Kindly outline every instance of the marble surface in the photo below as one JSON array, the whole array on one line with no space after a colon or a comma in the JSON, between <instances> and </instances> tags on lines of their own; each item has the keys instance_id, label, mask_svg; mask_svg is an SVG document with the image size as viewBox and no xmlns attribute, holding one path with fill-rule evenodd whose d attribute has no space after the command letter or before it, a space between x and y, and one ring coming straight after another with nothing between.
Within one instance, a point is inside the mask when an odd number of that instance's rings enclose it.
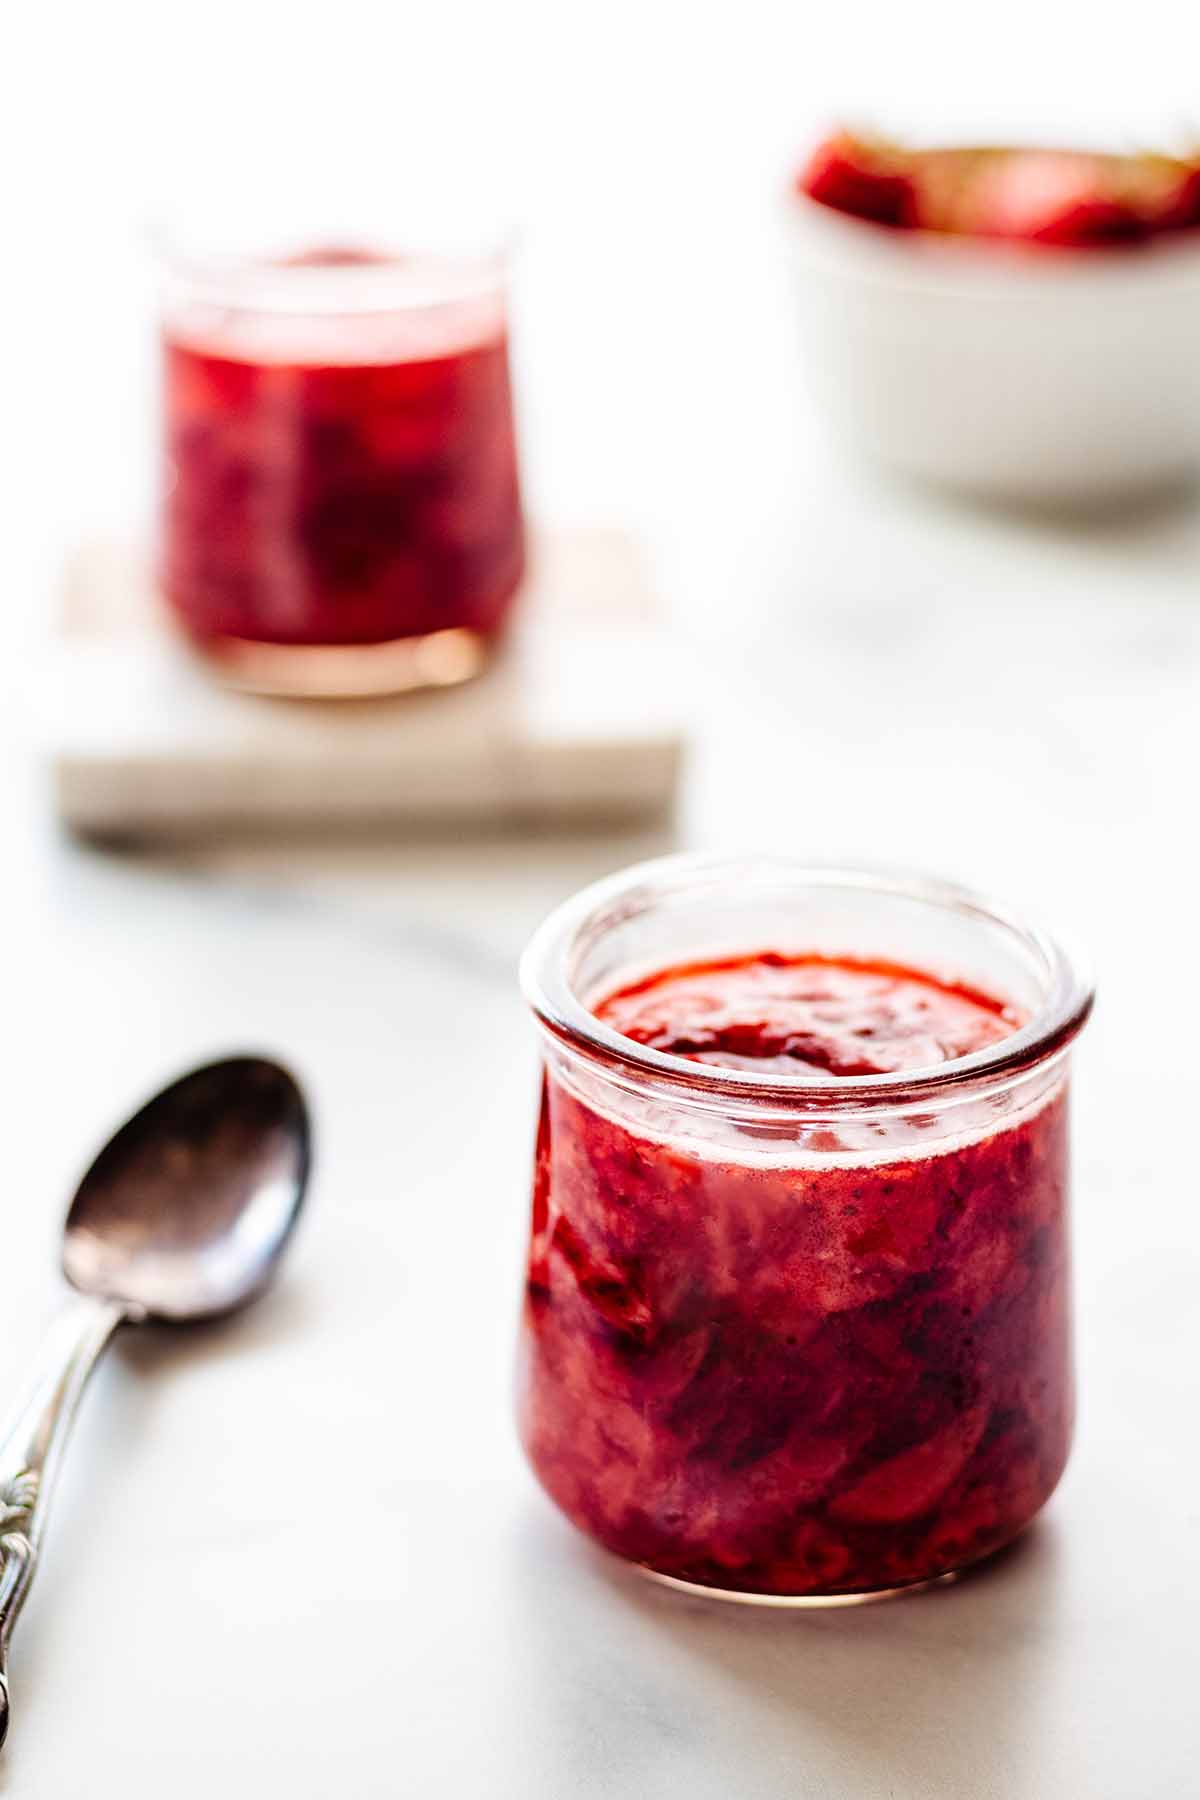
<instances>
[{"instance_id":1,"label":"marble surface","mask_svg":"<svg viewBox=\"0 0 1200 1800\"><path fill-rule=\"evenodd\" d=\"M1190 510L1071 528L967 515L827 467L803 518L784 522L739 612L698 599L682 660L699 730L678 842L778 845L903 859L963 875L1040 905L1091 944L1102 1001L1078 1057L1077 1178L1082 1421L1075 1460L1043 1523L1013 1555L958 1588L875 1609L794 1619L690 1602L649 1587L591 1553L550 1510L521 1466L509 1422L510 1352L526 1206L536 1051L512 978L517 950L546 907L586 879L665 843L600 835L374 845L240 847L153 859L111 857L55 837L39 775L15 745L5 780L9 822L6 1310L0 1331L5 1386L17 1383L28 1338L51 1312L54 1225L75 1171L107 1124L171 1069L226 1046L266 1045L291 1057L311 1085L321 1133L311 1212L282 1286L246 1318L201 1338L130 1340L100 1373L73 1446L42 1572L13 1648L14 1724L0 1789L56 1800L101 1765L122 1795L438 1793L571 1800L855 1795L856 1800L1121 1800L1189 1793L1197 1764L1190 1589L1197 1578L1196 1291L1200 1254L1194 1187L1194 804L1200 659L1198 523Z\"/></svg>"},{"instance_id":2,"label":"marble surface","mask_svg":"<svg viewBox=\"0 0 1200 1800\"><path fill-rule=\"evenodd\" d=\"M1193 499L1086 522L983 514L892 489L835 461L796 386L788 298L771 211L781 156L841 98L945 92L958 16L915 31L908 8L883 15L863 83L861 16L813 15L750 5L733 29L619 4L584 45L550 6L490 9L515 41L506 52L480 10L444 9L442 59L396 103L397 46L331 92L323 41L287 15L288 82L276 80L282 15L219 3L187 43L187 83L162 10L115 1L59 54L63 9L30 19L89 155L48 143L37 183L15 183L11 233L44 260L5 298L32 353L12 360L0 450L21 506L9 526L12 600L34 630L47 615L64 543L82 526L125 526L149 432L129 393L146 339L124 234L145 192L147 142L220 160L229 147L200 125L216 91L244 147L267 92L300 116L320 88L326 155L341 117L363 165L390 176L409 104L454 89L454 121L504 114L527 149L535 223L519 294L521 388L530 486L541 518L630 523L646 532L679 639L675 673L695 738L674 832L228 847L153 857L107 855L60 838L23 714L24 638L3 664L4 1212L0 1390L16 1392L31 1342L54 1311L56 1227L75 1175L111 1122L174 1069L233 1046L281 1051L311 1084L321 1136L310 1213L280 1288L240 1321L198 1337L129 1339L99 1372L68 1460L39 1578L11 1650L14 1719L0 1789L28 1800L421 1795L486 1800L1179 1800L1197 1790L1193 1595L1200 1580L1196 1147L1196 795L1200 748L1200 503ZM610 1566L561 1524L523 1469L509 1422L510 1358L526 1215L536 1056L513 976L517 951L546 909L585 880L670 844L776 847L926 865L1035 906L1091 946L1102 998L1077 1060L1077 1223L1081 1423L1075 1459L1043 1522L1013 1554L961 1586L883 1607L796 1618L686 1601ZM981 94L1113 94L1162 67L1162 32L1119 33L1079 83L1078 24L1019 0L978 69ZM16 131L44 144L45 121L14 94ZM341 26L371 32L366 7L348 0Z\"/></svg>"}]
</instances>

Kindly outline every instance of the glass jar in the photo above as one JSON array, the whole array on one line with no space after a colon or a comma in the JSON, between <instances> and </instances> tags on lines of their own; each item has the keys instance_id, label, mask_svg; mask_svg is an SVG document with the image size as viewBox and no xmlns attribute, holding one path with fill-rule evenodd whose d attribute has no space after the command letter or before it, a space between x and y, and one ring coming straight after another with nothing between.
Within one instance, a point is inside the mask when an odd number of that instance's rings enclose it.
<instances>
[{"instance_id":1,"label":"glass jar","mask_svg":"<svg viewBox=\"0 0 1200 1800\"><path fill-rule=\"evenodd\" d=\"M269 692L308 694L380 693L457 682L478 672L507 621L525 562L509 370L504 259L498 255L409 255L331 244L223 259L167 251L163 315L165 468L160 575L168 602L190 640L235 684Z\"/></svg>"},{"instance_id":2,"label":"glass jar","mask_svg":"<svg viewBox=\"0 0 1200 1800\"><path fill-rule=\"evenodd\" d=\"M999 1549L1028 1525L1055 1487L1067 1459L1073 1420L1069 1277L1067 1084L1069 1047L1091 1010L1092 991L1065 950L1039 930L966 889L913 877L809 867L780 858L746 861L681 857L646 864L586 890L551 915L522 962L523 987L542 1031L544 1075L520 1361L519 1428L536 1476L568 1517L600 1544L663 1580L732 1597L791 1604L843 1602L945 1578ZM625 1038L590 1010L611 995L664 970L766 952L898 966L1003 1002L1014 1024L994 1043L934 1066L843 1076L701 1062Z\"/></svg>"}]
</instances>

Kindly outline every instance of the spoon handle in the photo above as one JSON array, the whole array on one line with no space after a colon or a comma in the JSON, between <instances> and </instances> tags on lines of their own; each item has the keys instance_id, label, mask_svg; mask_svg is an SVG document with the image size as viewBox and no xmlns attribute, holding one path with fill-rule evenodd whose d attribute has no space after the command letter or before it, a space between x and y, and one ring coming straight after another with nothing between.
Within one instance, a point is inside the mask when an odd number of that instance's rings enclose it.
<instances>
[{"instance_id":1,"label":"spoon handle","mask_svg":"<svg viewBox=\"0 0 1200 1800\"><path fill-rule=\"evenodd\" d=\"M10 1634L32 1581L50 1500L62 1456L86 1381L114 1330L131 1314L123 1304L82 1297L65 1308L48 1333L26 1401L12 1417L0 1438L0 1746L7 1733L9 1714L7 1653Z\"/></svg>"}]
</instances>

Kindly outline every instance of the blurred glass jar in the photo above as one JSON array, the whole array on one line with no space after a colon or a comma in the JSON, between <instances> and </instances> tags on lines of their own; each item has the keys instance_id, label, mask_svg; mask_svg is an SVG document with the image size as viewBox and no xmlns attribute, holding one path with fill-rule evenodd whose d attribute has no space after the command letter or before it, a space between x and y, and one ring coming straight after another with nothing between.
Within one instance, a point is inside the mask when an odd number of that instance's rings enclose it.
<instances>
[{"instance_id":1,"label":"blurred glass jar","mask_svg":"<svg viewBox=\"0 0 1200 1800\"><path fill-rule=\"evenodd\" d=\"M1067 1099L1069 1048L1090 1012L1092 990L1059 944L968 890L924 879L805 867L788 861L676 857L638 867L575 896L546 921L525 955L522 984L540 1026L545 1069L518 1383L521 1438L538 1479L569 1518L604 1547L670 1584L780 1604L827 1604L928 1582L964 1569L1014 1539L1047 1501L1067 1461L1072 1425ZM694 968L767 950L881 961L962 981L1011 1005L1024 1024L986 1047L930 1067L833 1078L817 1070L719 1066L628 1039L595 1015L594 1004L663 968Z\"/></svg>"},{"instance_id":2,"label":"blurred glass jar","mask_svg":"<svg viewBox=\"0 0 1200 1800\"><path fill-rule=\"evenodd\" d=\"M507 622L524 568L524 538L509 370L505 256L497 253L414 255L319 241L309 248L218 259L165 250L162 310L164 450L160 573L167 601L193 644L235 685L282 694L367 694L453 684L478 672Z\"/></svg>"}]
</instances>

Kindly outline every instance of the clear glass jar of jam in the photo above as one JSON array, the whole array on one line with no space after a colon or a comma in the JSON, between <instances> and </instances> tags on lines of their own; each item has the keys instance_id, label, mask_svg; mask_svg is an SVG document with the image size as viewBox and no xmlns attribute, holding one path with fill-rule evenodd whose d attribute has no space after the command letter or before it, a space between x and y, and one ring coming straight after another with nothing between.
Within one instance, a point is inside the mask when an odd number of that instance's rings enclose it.
<instances>
[{"instance_id":1,"label":"clear glass jar of jam","mask_svg":"<svg viewBox=\"0 0 1200 1800\"><path fill-rule=\"evenodd\" d=\"M749 1600L826 1604L885 1593L953 1575L1014 1539L1047 1501L1066 1463L1072 1429L1067 1098L1069 1048L1089 1013L1093 993L1066 950L1039 930L971 892L925 879L762 861L667 858L587 889L548 919L525 954L522 982L541 1029L545 1066L520 1354L519 1428L536 1476L567 1516L601 1545L666 1581Z\"/></svg>"},{"instance_id":2,"label":"clear glass jar of jam","mask_svg":"<svg viewBox=\"0 0 1200 1800\"><path fill-rule=\"evenodd\" d=\"M379 693L458 682L477 672L507 622L525 562L509 367L504 258L498 255L399 255L353 245L320 244L270 255L218 258L166 252L163 312L164 487L161 522L161 579L169 605L189 638L232 682L266 692L309 694Z\"/></svg>"}]
</instances>

